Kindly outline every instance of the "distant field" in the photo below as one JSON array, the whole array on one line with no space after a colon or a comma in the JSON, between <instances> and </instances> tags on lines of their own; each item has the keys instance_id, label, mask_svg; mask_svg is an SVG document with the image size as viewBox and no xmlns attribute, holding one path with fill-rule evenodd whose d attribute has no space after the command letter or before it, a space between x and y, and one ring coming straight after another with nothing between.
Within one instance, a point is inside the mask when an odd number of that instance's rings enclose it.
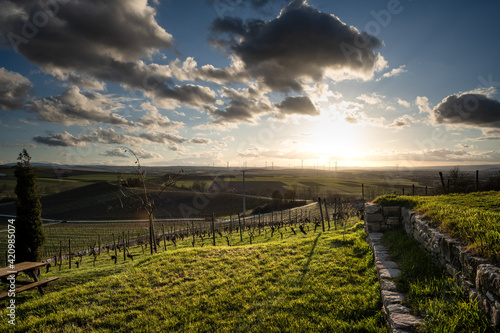
<instances>
[{"instance_id":1,"label":"distant field","mask_svg":"<svg viewBox=\"0 0 500 333\"><path fill-rule=\"evenodd\" d=\"M37 183L39 190L39 194L45 195L63 192L88 185L89 183L103 181L116 181L119 174L115 173L85 171L73 170L61 170L54 168L37 168ZM0 177L0 197L15 197L14 190L16 183L13 167L0 167L0 173L7 175L4 177Z\"/></svg>"},{"instance_id":2,"label":"distant field","mask_svg":"<svg viewBox=\"0 0 500 333\"><path fill-rule=\"evenodd\" d=\"M48 219L71 220L109 220L132 219L147 219L146 213L141 207L139 201L135 200L133 195L124 198L117 185L107 182L97 182L92 184L44 197L41 199L42 207L42 217ZM242 208L242 197L237 194L225 193L213 194L203 194L192 191L184 191L173 189L167 189L156 202L158 207L155 213L156 217L161 218L196 217L210 216L214 214L218 216L226 216L240 212ZM269 202L269 199L247 196L246 201L248 209L252 209ZM0 205L0 214L15 215L15 207L14 203ZM139 188L134 192L141 193Z\"/></svg>"},{"instance_id":3,"label":"distant field","mask_svg":"<svg viewBox=\"0 0 500 333\"><path fill-rule=\"evenodd\" d=\"M387 194L396 192L400 194L404 187L407 194L411 191L412 185L416 185L416 190L423 194L425 186L420 185L420 183L406 179L392 179L388 180L377 178L359 178L351 179L327 177L321 177L299 176L295 177L287 176L261 177L246 177L245 181L249 187L254 183L261 185L267 182L281 185L285 189L289 189L296 188L299 193L306 193L311 189L320 196L324 197L328 193L332 194L353 196L360 199L362 195L362 185L364 185L365 197L372 198L378 195ZM231 185L228 186L242 187L242 177L237 177L223 180Z\"/></svg>"}]
</instances>

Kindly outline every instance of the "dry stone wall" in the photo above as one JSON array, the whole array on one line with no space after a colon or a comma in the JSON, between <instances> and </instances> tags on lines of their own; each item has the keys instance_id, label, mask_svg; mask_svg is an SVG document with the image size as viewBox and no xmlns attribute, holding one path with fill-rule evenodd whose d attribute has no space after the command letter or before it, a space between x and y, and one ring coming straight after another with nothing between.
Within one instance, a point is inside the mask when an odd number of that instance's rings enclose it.
<instances>
[{"instance_id":1,"label":"dry stone wall","mask_svg":"<svg viewBox=\"0 0 500 333\"><path fill-rule=\"evenodd\" d=\"M472 299L478 299L480 304L493 326L500 327L500 268L475 255L471 254L462 243L442 233L425 219L417 213L404 207L394 206L384 207L367 203L365 207L365 229L368 235L396 228L402 228L425 249L438 264L450 275L456 278L457 284L465 290Z\"/></svg>"}]
</instances>

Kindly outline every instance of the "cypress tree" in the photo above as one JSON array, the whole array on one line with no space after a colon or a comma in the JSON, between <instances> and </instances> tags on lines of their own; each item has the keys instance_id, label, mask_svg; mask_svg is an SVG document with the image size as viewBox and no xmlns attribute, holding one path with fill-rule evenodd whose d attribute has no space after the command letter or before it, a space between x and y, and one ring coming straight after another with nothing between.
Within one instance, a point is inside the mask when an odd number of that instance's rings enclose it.
<instances>
[{"instance_id":1,"label":"cypress tree","mask_svg":"<svg viewBox=\"0 0 500 333\"><path fill-rule=\"evenodd\" d=\"M31 158L24 148L19 155L14 174L17 180L15 191L17 196L16 205L16 217L15 221L16 237L16 262L31 261L40 261L42 253L42 247L45 240L45 235L41 218L41 204L39 199L36 181L36 170L31 166L30 162Z\"/></svg>"}]
</instances>

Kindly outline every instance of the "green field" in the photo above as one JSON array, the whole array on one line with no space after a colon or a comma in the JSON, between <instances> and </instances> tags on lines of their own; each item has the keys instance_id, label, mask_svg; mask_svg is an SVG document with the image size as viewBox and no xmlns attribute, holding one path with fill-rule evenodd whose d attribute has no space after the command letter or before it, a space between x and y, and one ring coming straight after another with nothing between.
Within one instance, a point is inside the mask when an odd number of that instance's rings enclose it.
<instances>
[{"instance_id":1,"label":"green field","mask_svg":"<svg viewBox=\"0 0 500 333\"><path fill-rule=\"evenodd\" d=\"M37 183L40 195L47 195L66 191L88 185L95 182L102 181L116 181L119 174L111 172L100 172L71 170L71 169L62 171L55 168L37 168ZM15 197L14 190L16 184L16 180L14 176L14 170L12 167L0 166L0 173L5 174L5 177L0 177L0 198L5 197Z\"/></svg>"},{"instance_id":2,"label":"green field","mask_svg":"<svg viewBox=\"0 0 500 333\"><path fill-rule=\"evenodd\" d=\"M52 332L56 331L89 332L282 332L385 332L378 285L370 249L364 240L362 223L345 231L333 231L293 235L289 230L283 240L275 234L272 239L269 232L255 237L253 245L205 247L170 249L154 256L141 256L139 248L132 251L139 254L133 261L120 259L116 265L103 253L94 267L89 259L85 257L80 269L54 269L43 277L60 276L59 280L49 284L47 296L39 296L35 290L21 294L16 298L16 331ZM2 320L0 330L5 331L13 328Z\"/></svg>"},{"instance_id":3,"label":"green field","mask_svg":"<svg viewBox=\"0 0 500 333\"><path fill-rule=\"evenodd\" d=\"M465 243L471 251L498 263L500 263L500 192L496 191L489 192L478 192L467 194L453 194L429 197L391 196L383 196L375 200L376 203L387 205L399 205L412 208L430 219L434 224L438 225L441 229Z\"/></svg>"},{"instance_id":4,"label":"green field","mask_svg":"<svg viewBox=\"0 0 500 333\"><path fill-rule=\"evenodd\" d=\"M245 179L247 186L252 186L252 183L280 183L286 189L290 189L295 188L299 194L306 197L309 193L313 197L319 196L324 197L328 195L349 196L358 199L362 197L362 186L365 187L365 197L384 194L392 193L396 191L399 193L405 187L408 194L414 184L421 193L425 191L424 187L417 182L406 179L392 179L388 180L377 178L365 178L361 176L348 179L332 176L328 177L298 176L274 176L270 177L260 176L250 176ZM232 183L242 183L242 177L224 179L225 182Z\"/></svg>"}]
</instances>

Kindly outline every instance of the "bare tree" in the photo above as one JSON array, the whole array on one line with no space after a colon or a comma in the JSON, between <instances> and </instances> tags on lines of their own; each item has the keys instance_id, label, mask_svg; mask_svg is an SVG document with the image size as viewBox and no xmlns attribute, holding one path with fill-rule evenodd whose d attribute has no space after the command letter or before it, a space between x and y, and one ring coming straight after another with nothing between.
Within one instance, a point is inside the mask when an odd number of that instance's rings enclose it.
<instances>
[{"instance_id":1,"label":"bare tree","mask_svg":"<svg viewBox=\"0 0 500 333\"><path fill-rule=\"evenodd\" d=\"M449 179L449 193L465 193L469 192L473 185L472 179L467 172L461 171L458 166L450 170L448 175Z\"/></svg>"},{"instance_id":2,"label":"bare tree","mask_svg":"<svg viewBox=\"0 0 500 333\"><path fill-rule=\"evenodd\" d=\"M149 222L149 242L151 254L157 253L157 249L154 230L154 214L156 209L160 204L160 199L164 191L169 187L174 185L183 175L178 175L173 178L171 174L167 179L164 178L160 189L155 191L148 189L147 182L147 176L141 165L138 155L132 150L126 147L122 147L125 151L133 155L137 169L137 178L133 181L140 189L139 191L135 190L131 185L130 187L131 178L125 179L119 179L118 183L119 185L121 194L125 197L130 198L139 203L140 207L146 211Z\"/></svg>"}]
</instances>

